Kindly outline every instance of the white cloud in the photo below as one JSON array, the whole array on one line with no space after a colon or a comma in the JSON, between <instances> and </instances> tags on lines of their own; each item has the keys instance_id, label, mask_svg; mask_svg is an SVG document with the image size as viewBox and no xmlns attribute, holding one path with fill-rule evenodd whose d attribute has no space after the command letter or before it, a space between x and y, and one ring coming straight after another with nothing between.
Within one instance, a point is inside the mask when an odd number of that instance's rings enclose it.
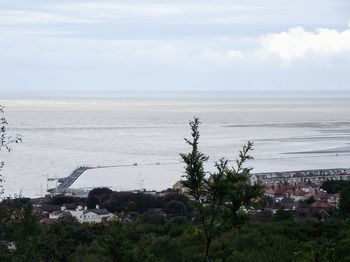
<instances>
[{"instance_id":1,"label":"white cloud","mask_svg":"<svg viewBox=\"0 0 350 262\"><path fill-rule=\"evenodd\" d=\"M272 61L275 63L279 61L285 64L289 64L293 63L300 64L314 64L314 66L324 66L321 64L330 61L336 56L338 62L340 59L349 61L350 57L350 24L349 28L343 31L338 31L333 29L323 28L319 28L314 32L310 32L301 27L294 27L285 32L268 34L250 40L256 43L255 47L247 50L238 48L222 50L216 50L211 48L207 48L199 52L195 57L201 60L214 61L218 63L228 64L249 62L252 66L260 64L268 64Z\"/></svg>"},{"instance_id":2,"label":"white cloud","mask_svg":"<svg viewBox=\"0 0 350 262\"><path fill-rule=\"evenodd\" d=\"M295 59L303 58L309 55L313 55L325 57L326 56L330 56L346 52L350 52L350 28L340 32L336 30L324 28L317 29L316 32L309 32L301 27L294 27L285 32L275 34L271 34L261 37L261 42L262 48L272 54L276 54L285 61L289 61Z\"/></svg>"},{"instance_id":3,"label":"white cloud","mask_svg":"<svg viewBox=\"0 0 350 262\"><path fill-rule=\"evenodd\" d=\"M97 39L49 37L34 37L22 35L21 40L11 41L11 36L3 37L7 40L0 43L0 57L16 57L17 61L24 60L28 63L38 63L65 66L70 67L74 58L77 66L81 63L83 67L106 66L134 64L138 65L153 64L172 66L181 65L185 68L212 68L216 66L228 68L234 66L249 68L276 67L287 65L300 65L308 67L348 66L350 57L350 28L343 31L339 31L331 29L318 29L314 32L310 32L300 27L294 27L285 32L268 34L249 39L225 38L212 39L205 41L192 39L191 41L171 40L129 40Z\"/></svg>"},{"instance_id":4,"label":"white cloud","mask_svg":"<svg viewBox=\"0 0 350 262\"><path fill-rule=\"evenodd\" d=\"M7 85L14 86L13 81L17 81L17 86L25 85L32 80L34 83L47 80L48 85L53 84L49 77L42 78L43 73L51 75L55 79L65 79L65 75L72 75L64 82L69 84L68 79L79 85L113 84L110 79L125 78L124 86L129 86L128 81L137 80L142 84L157 83L159 78L163 78L165 84L172 81L171 76L190 85L214 85L218 82L229 85L234 76L244 84L248 81L256 81L255 86L261 85L257 74L263 79L268 78L275 84L275 78L279 77L282 84L291 82L301 72L314 81L314 76L326 72L325 78L331 78L329 72L333 72L332 84L337 79L343 79L344 86L349 82L346 71L350 66L350 28L339 29L349 17L334 9L323 6L323 11L311 15L300 6L306 1L294 0L300 4L291 4L287 7L278 0L267 0L270 4L266 6L255 0L238 1L233 4L228 0L198 2L193 0L145 1L136 0L124 1L52 0L41 4L27 5L27 9L20 6L8 6L0 10L0 68L2 78L7 77ZM212 82L201 81L202 77L211 78ZM17 77L18 72L23 72L23 77ZM301 27L294 27L296 20ZM24 82L25 76L30 80ZM321 29L309 30L317 27Z\"/></svg>"}]
</instances>

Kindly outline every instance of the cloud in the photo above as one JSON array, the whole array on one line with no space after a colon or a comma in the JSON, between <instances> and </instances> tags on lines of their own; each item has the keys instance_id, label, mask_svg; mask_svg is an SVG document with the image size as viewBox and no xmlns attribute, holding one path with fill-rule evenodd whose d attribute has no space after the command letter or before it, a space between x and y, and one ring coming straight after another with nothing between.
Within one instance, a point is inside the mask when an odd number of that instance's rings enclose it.
<instances>
[{"instance_id":1,"label":"cloud","mask_svg":"<svg viewBox=\"0 0 350 262\"><path fill-rule=\"evenodd\" d=\"M262 35L250 41L257 43L254 47L247 49L231 48L224 50L206 49L199 51L196 57L208 61L212 60L222 64L243 63L248 62L252 65L263 64L269 64L271 61L286 64L314 64L314 66L321 66L320 62L324 63L337 58L337 61L344 60L350 61L350 21L349 28L342 31L338 31L334 29L320 28L314 31L307 31L301 27L293 27L284 32Z\"/></svg>"},{"instance_id":2,"label":"cloud","mask_svg":"<svg viewBox=\"0 0 350 262\"><path fill-rule=\"evenodd\" d=\"M312 86L304 79L309 79L313 84L320 72L327 72L317 84L323 84L329 77L329 82L334 83L337 78L346 87L349 82L347 72L350 66L350 25L344 29L344 22L349 19L348 13L338 11L335 1L325 0L311 0L307 2L299 0L284 4L277 0L267 0L267 4L254 0L239 0L233 4L230 0L207 1L199 2L195 0L184 1L134 0L125 1L67 0L37 1L31 0L25 5L13 5L12 1L6 0L9 4L0 9L0 71L3 82L9 86L25 86L33 80L32 86L67 85L73 83L80 86L88 85L93 86L120 84L129 87L129 81L135 81L134 86L150 85L154 84L161 85L208 86L238 84L246 85L246 81L253 81L255 86L260 86L264 79L269 79L271 85L282 84L288 86L302 73L305 77L297 85ZM311 16L308 11L312 6L317 9ZM120 77L124 82L117 81ZM60 80L55 82L50 78Z\"/></svg>"},{"instance_id":3,"label":"cloud","mask_svg":"<svg viewBox=\"0 0 350 262\"><path fill-rule=\"evenodd\" d=\"M349 66L350 52L350 28L340 31L332 29L322 28L312 31L308 31L301 27L293 27L284 32L267 34L251 38L218 38L204 41L193 39L184 41L171 39L161 40L138 40L90 39L71 37L62 37L58 36L42 37L22 35L21 40L11 41L11 37L4 37L4 41L0 45L0 57L10 59L14 56L17 62L25 61L24 65L35 63L44 67L48 65L63 67L77 66L92 68L96 66L110 66L135 65L139 66L154 65L179 66L186 68L205 68L209 70L214 66L223 68L238 67L253 68L272 67L276 68L291 65L316 68L317 67L340 66Z\"/></svg>"},{"instance_id":4,"label":"cloud","mask_svg":"<svg viewBox=\"0 0 350 262\"><path fill-rule=\"evenodd\" d=\"M321 57L330 56L350 52L350 21L349 23L349 28L343 31L339 32L337 30L324 28L317 29L316 32L309 32L301 27L294 27L285 32L275 34L271 34L261 37L261 47L272 54L277 54L282 60L287 61L303 58L309 55L323 56Z\"/></svg>"}]
</instances>

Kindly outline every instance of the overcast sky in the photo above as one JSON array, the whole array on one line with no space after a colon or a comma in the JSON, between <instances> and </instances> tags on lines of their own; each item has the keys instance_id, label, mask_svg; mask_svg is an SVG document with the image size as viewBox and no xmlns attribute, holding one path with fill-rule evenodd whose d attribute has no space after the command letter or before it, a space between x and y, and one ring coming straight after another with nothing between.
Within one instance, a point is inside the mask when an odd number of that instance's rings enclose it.
<instances>
[{"instance_id":1,"label":"overcast sky","mask_svg":"<svg viewBox=\"0 0 350 262\"><path fill-rule=\"evenodd\" d=\"M156 1L126 0L122 1L92 0L0 0L0 91L21 90L193 90L350 90L350 0L345 0L209 0L162 0Z\"/></svg>"}]
</instances>

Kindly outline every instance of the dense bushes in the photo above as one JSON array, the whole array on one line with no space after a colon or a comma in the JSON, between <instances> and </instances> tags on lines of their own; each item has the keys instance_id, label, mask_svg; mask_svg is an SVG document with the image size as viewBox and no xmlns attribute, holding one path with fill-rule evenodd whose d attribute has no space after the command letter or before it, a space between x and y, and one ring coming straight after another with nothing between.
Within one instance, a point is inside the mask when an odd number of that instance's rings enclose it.
<instances>
[{"instance_id":1,"label":"dense bushes","mask_svg":"<svg viewBox=\"0 0 350 262\"><path fill-rule=\"evenodd\" d=\"M68 223L63 221L50 225L40 225L30 205L26 205L16 212L18 218L11 220L1 219L7 223L1 225L0 237L2 241L0 245L0 261L146 261L203 261L203 234L199 226L195 224L185 217L164 218L162 223L150 223L146 220L136 219L134 223L128 224L117 223L111 224L81 224L74 222ZM213 242L211 257L212 261L247 261L261 262L272 261L349 261L350 255L350 220L330 219L324 222L318 221L297 222L291 221L282 221L259 223L249 223L239 228L226 230ZM13 241L16 245L16 250L9 250L6 245ZM8 215L2 212L2 216Z\"/></svg>"}]
</instances>

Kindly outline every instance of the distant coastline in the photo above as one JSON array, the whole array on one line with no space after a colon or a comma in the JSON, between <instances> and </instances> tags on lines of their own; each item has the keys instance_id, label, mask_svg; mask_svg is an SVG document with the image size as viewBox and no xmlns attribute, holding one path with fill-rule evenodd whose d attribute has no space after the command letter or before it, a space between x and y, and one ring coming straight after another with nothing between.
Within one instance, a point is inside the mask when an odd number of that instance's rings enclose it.
<instances>
[{"instance_id":1,"label":"distant coastline","mask_svg":"<svg viewBox=\"0 0 350 262\"><path fill-rule=\"evenodd\" d=\"M147 99L152 99L183 98L232 98L232 97L261 99L272 98L286 98L290 99L297 98L350 98L350 90L306 90L301 91L297 90L176 90L172 91L156 90L129 91L119 90L100 90L96 91L90 90L79 91L61 90L23 90L13 91L0 91L1 100L14 99L35 99L39 100L52 99L79 99L83 100L87 99L104 100L108 100L122 98L136 99L140 98Z\"/></svg>"}]
</instances>

